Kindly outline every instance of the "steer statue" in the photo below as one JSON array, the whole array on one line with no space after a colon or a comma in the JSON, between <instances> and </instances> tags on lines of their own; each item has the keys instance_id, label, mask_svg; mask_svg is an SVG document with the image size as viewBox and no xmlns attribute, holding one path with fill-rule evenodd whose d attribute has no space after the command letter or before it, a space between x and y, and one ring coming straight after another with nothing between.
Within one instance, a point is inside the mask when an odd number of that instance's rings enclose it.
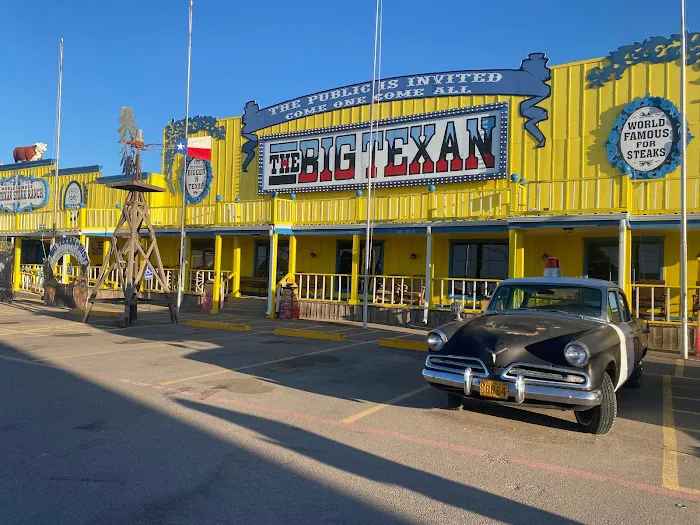
<instances>
[{"instance_id":1,"label":"steer statue","mask_svg":"<svg viewBox=\"0 0 700 525\"><path fill-rule=\"evenodd\" d=\"M39 142L31 146L17 147L13 150L14 162L28 162L41 160L43 155L47 150L47 144Z\"/></svg>"}]
</instances>

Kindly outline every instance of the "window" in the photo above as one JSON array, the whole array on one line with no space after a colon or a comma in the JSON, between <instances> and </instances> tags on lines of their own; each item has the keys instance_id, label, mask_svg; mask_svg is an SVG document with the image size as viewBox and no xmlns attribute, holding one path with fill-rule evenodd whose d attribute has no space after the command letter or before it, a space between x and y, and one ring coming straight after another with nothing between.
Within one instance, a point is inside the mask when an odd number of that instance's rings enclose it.
<instances>
[{"instance_id":1,"label":"window","mask_svg":"<svg viewBox=\"0 0 700 525\"><path fill-rule=\"evenodd\" d=\"M505 279L508 275L508 246L507 241L458 242L453 243L451 247L450 270L450 277L455 278L488 279Z\"/></svg>"},{"instance_id":2,"label":"window","mask_svg":"<svg viewBox=\"0 0 700 525\"><path fill-rule=\"evenodd\" d=\"M623 292L619 290L619 303L621 315L622 322L626 323L631 321L632 317L630 312L626 298Z\"/></svg>"},{"instance_id":3,"label":"window","mask_svg":"<svg viewBox=\"0 0 700 525\"><path fill-rule=\"evenodd\" d=\"M336 273L341 274L351 274L352 270L352 241L337 241L336 266ZM370 275L383 275L383 241L372 241L372 258L370 262ZM364 275L365 259L365 241L361 241L361 247L359 273Z\"/></svg>"},{"instance_id":4,"label":"window","mask_svg":"<svg viewBox=\"0 0 700 525\"><path fill-rule=\"evenodd\" d=\"M632 282L640 282L648 280L662 280L663 268L663 238L657 237L633 237L632 242Z\"/></svg>"},{"instance_id":5,"label":"window","mask_svg":"<svg viewBox=\"0 0 700 525\"><path fill-rule=\"evenodd\" d=\"M616 323L621 323L621 315L619 306L617 293L613 290L608 291L608 314L611 322Z\"/></svg>"},{"instance_id":6,"label":"window","mask_svg":"<svg viewBox=\"0 0 700 525\"><path fill-rule=\"evenodd\" d=\"M269 273L269 241L257 241L255 248L254 277L267 277ZM279 241L277 252L277 274L280 278L287 274L289 270L289 241Z\"/></svg>"},{"instance_id":7,"label":"window","mask_svg":"<svg viewBox=\"0 0 700 525\"><path fill-rule=\"evenodd\" d=\"M552 311L597 317L601 317L601 310L602 294L598 289L585 287L550 285L533 285L525 283L524 284L500 286L488 306L488 311L511 310L517 310L521 309L530 310Z\"/></svg>"},{"instance_id":8,"label":"window","mask_svg":"<svg viewBox=\"0 0 700 525\"><path fill-rule=\"evenodd\" d=\"M586 241L586 267L585 275L589 278L594 278L609 281L617 282L618 278L619 252L618 238L611 239L591 240Z\"/></svg>"}]
</instances>

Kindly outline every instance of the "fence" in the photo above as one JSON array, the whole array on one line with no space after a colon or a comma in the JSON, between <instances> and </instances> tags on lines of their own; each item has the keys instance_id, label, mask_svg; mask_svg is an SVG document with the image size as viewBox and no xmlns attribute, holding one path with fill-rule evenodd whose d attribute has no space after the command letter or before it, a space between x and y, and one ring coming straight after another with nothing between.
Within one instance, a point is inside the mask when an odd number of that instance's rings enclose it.
<instances>
[{"instance_id":1,"label":"fence","mask_svg":"<svg viewBox=\"0 0 700 525\"><path fill-rule=\"evenodd\" d=\"M651 321L649 322L679 323L681 318L680 299L680 287L663 284L632 284L632 290L631 307L634 317ZM691 318L698 313L700 301L698 292L700 287L696 286L688 286L688 317Z\"/></svg>"},{"instance_id":2,"label":"fence","mask_svg":"<svg viewBox=\"0 0 700 525\"><path fill-rule=\"evenodd\" d=\"M348 301L350 297L351 274L327 274L295 273L295 281L298 286L298 291L300 300L320 300L336 302Z\"/></svg>"},{"instance_id":3,"label":"fence","mask_svg":"<svg viewBox=\"0 0 700 525\"><path fill-rule=\"evenodd\" d=\"M497 286L501 280L491 279L447 278L434 278L433 283L432 296L437 298L434 305L438 308L449 308L453 302L461 302L466 310L478 311L487 305Z\"/></svg>"}]
</instances>

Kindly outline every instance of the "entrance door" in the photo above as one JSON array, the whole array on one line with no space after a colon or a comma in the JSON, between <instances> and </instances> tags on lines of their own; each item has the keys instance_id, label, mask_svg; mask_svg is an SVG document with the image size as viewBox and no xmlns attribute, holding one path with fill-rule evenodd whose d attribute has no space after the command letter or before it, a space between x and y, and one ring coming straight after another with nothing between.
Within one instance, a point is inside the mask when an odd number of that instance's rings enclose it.
<instances>
[{"instance_id":1,"label":"entrance door","mask_svg":"<svg viewBox=\"0 0 700 525\"><path fill-rule=\"evenodd\" d=\"M586 241L586 253L584 273L588 278L594 278L614 282L618 282L619 250L618 238L612 238L610 239L591 239Z\"/></svg>"}]
</instances>

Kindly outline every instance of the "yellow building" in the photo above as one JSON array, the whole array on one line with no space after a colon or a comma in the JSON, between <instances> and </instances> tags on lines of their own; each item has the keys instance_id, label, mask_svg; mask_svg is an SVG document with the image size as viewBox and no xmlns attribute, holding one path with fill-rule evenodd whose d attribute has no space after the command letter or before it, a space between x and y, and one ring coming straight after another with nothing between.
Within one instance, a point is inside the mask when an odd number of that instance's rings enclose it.
<instances>
[{"instance_id":1,"label":"yellow building","mask_svg":"<svg viewBox=\"0 0 700 525\"><path fill-rule=\"evenodd\" d=\"M408 322L433 324L452 302L462 301L467 309L479 309L501 278L543 274L545 259L558 258L563 276L588 276L621 282L637 316L670 323L679 321L680 101L679 43L670 38L654 37L595 59L549 67L545 54L533 53L511 69L418 74L326 90L265 107L249 101L241 116L228 118L198 117L190 119L190 137L213 136L212 162L193 161L175 152L175 143L183 136L183 121L165 126L163 173L149 178L168 190L150 197L154 222L171 279L177 274L183 176L189 203L186 207L188 294L202 294L206 280L214 280L215 296L267 295L268 313L274 316L277 286L293 274L305 314L356 316L365 291L374 310ZM86 186L87 200L80 209L63 211L57 224L60 234L85 236L90 246L101 246L118 218L119 195L99 184L97 170L82 173L60 170L59 192L73 179ZM700 279L700 147L696 138L688 143L689 296ZM21 241L22 278L14 286L26 289L26 247L52 224L49 203L42 208L0 215L0 232ZM691 136L700 136L700 73L698 66L700 34L690 34L687 119ZM32 172L38 178L47 176L51 164L0 166L8 177ZM368 214L372 230L369 280L365 283L363 255ZM94 264L100 261L101 251L89 249ZM689 314L695 314L695 299L689 301Z\"/></svg>"}]
</instances>

